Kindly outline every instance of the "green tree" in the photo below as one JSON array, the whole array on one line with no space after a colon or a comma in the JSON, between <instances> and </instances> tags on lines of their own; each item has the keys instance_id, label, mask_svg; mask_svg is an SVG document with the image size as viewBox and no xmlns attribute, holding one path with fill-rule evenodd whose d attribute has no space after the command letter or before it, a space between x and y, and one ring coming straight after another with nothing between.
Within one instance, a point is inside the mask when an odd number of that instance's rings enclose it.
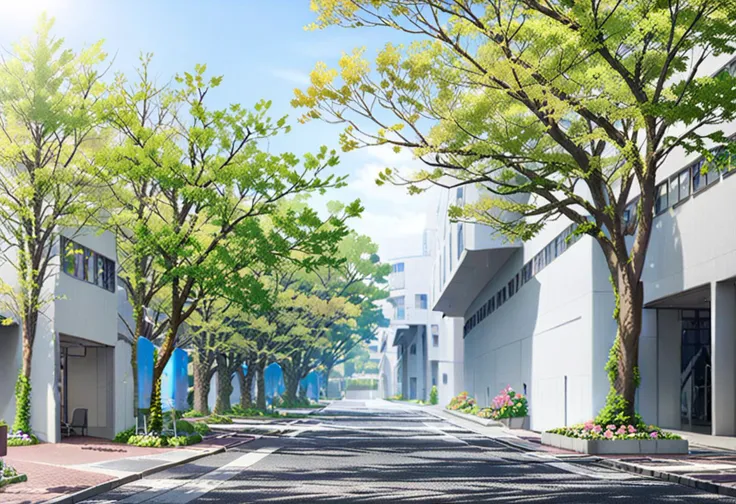
<instances>
[{"instance_id":1,"label":"green tree","mask_svg":"<svg viewBox=\"0 0 736 504\"><path fill-rule=\"evenodd\" d=\"M105 55L99 42L77 53L64 48L64 41L50 34L54 21L44 16L39 17L34 40L25 40L13 46L12 54L0 63L0 202L0 247L3 262L13 268L16 278L0 284L3 310L10 312L20 322L22 335L22 368L17 385L15 428L30 433L30 400L33 348L39 325L39 316L55 298L53 286L47 281L58 269L55 265L60 233L72 238L88 222L94 212L94 199L88 197L96 181L88 160L91 153L101 142L99 107L104 88L100 81Z\"/></svg>"},{"instance_id":2,"label":"green tree","mask_svg":"<svg viewBox=\"0 0 736 504\"><path fill-rule=\"evenodd\" d=\"M551 220L564 217L577 226L574 233L589 235L600 245L611 275L618 332L607 368L612 386L604 416L632 420L638 377L638 353L644 295L641 279L652 228L658 171L672 152L700 151L710 163L703 170L717 170L725 158L716 158L707 148L728 143L717 126L733 119L736 111L736 80L725 71L711 77L703 64L711 57L734 51L736 4L729 0L654 2L643 0L594 0L587 2L520 0L312 0L318 16L316 26L382 27L416 36L409 46L386 44L372 67L359 50L342 56L337 70L318 63L307 91L297 90L293 105L308 108L303 120L318 118L347 125L341 139L345 151L369 145L391 145L395 150L410 149L428 168L411 174L386 168L378 181L408 185L412 193L434 184L451 188L476 183L488 197L451 213L454 219L486 223L511 239L529 240ZM627 219L627 205L638 195L634 215Z\"/></svg>"},{"instance_id":3,"label":"green tree","mask_svg":"<svg viewBox=\"0 0 736 504\"><path fill-rule=\"evenodd\" d=\"M267 293L256 278L244 271L252 264L271 266L296 248L329 254L332 240L345 234L343 219L361 213L359 202L344 207L343 217L329 216L329 227L308 207L275 212L280 201L294 195L312 193L343 185L343 179L324 172L338 163L336 155L323 146L316 154L306 154L302 159L290 153L273 154L261 149L262 141L289 130L284 117L274 122L267 115L271 102L260 101L250 111L236 103L219 110L209 105L223 77L207 77L205 65L197 65L194 72L177 76L171 84L160 86L149 77L150 57L143 57L137 80L132 83L119 74L111 88L106 115L120 142L101 153L96 160L105 171L113 214L109 223L118 233L121 274L135 316L134 341L144 332L145 312L157 298L164 299L165 317L155 317L152 337L161 339L160 353L154 368L155 381L161 374L176 345L181 326L195 312L201 299L218 294L254 310L269 302ZM270 216L269 227L264 227L263 216Z\"/></svg>"}]
</instances>

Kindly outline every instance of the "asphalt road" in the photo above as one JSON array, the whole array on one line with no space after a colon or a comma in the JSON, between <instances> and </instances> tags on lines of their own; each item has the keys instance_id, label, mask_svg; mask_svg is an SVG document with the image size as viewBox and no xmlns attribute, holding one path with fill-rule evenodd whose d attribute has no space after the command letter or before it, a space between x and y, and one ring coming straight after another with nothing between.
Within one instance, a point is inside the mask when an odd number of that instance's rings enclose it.
<instances>
[{"instance_id":1,"label":"asphalt road","mask_svg":"<svg viewBox=\"0 0 736 504\"><path fill-rule=\"evenodd\" d=\"M332 405L316 418L298 422L285 421L281 434L273 433L237 448L159 473L83 502L90 504L179 503L348 503L368 502L463 503L489 502L500 503L530 502L539 503L675 503L736 502L731 499L697 491L687 487L606 469L588 461L560 460L541 454L519 452L493 440L444 421L415 408L380 402L343 401Z\"/></svg>"}]
</instances>

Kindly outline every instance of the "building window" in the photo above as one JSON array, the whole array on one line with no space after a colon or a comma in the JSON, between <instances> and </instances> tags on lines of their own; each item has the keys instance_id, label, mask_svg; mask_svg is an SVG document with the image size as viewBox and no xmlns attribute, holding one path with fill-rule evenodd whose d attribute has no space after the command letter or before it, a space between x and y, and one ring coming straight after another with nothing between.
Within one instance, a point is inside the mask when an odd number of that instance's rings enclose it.
<instances>
[{"instance_id":1,"label":"building window","mask_svg":"<svg viewBox=\"0 0 736 504\"><path fill-rule=\"evenodd\" d=\"M77 243L62 236L61 238L62 264L63 271L71 276L98 286L111 292L115 292L116 268L115 262L102 255L95 252Z\"/></svg>"},{"instance_id":2,"label":"building window","mask_svg":"<svg viewBox=\"0 0 736 504\"><path fill-rule=\"evenodd\" d=\"M703 168L705 165L705 160L702 159L691 166L692 193L695 193L701 190L707 186L717 181L720 175L716 167L712 166L708 167L706 166L703 172Z\"/></svg>"},{"instance_id":3,"label":"building window","mask_svg":"<svg viewBox=\"0 0 736 504\"><path fill-rule=\"evenodd\" d=\"M515 283L513 279L508 283L508 294L509 298L513 296L515 293Z\"/></svg>"},{"instance_id":4,"label":"building window","mask_svg":"<svg viewBox=\"0 0 736 504\"><path fill-rule=\"evenodd\" d=\"M395 273L405 272L404 271L404 264L402 261L401 263L397 263L393 264L392 268L392 272Z\"/></svg>"},{"instance_id":5,"label":"building window","mask_svg":"<svg viewBox=\"0 0 736 504\"><path fill-rule=\"evenodd\" d=\"M456 191L456 206L463 206L464 202L464 188L462 187L458 187Z\"/></svg>"},{"instance_id":6,"label":"building window","mask_svg":"<svg viewBox=\"0 0 736 504\"><path fill-rule=\"evenodd\" d=\"M410 347L410 354L412 355L416 355L416 344L412 344Z\"/></svg>"},{"instance_id":7,"label":"building window","mask_svg":"<svg viewBox=\"0 0 736 504\"><path fill-rule=\"evenodd\" d=\"M427 294L416 294L415 297L415 306L417 309L421 309L426 310L428 306L428 298Z\"/></svg>"},{"instance_id":8,"label":"building window","mask_svg":"<svg viewBox=\"0 0 736 504\"><path fill-rule=\"evenodd\" d=\"M399 297L395 298L394 318L398 320L405 320L405 299L403 295Z\"/></svg>"},{"instance_id":9,"label":"building window","mask_svg":"<svg viewBox=\"0 0 736 504\"><path fill-rule=\"evenodd\" d=\"M655 209L655 216L665 212L668 207L668 196L669 192L668 183L665 181L657 186L656 190Z\"/></svg>"},{"instance_id":10,"label":"building window","mask_svg":"<svg viewBox=\"0 0 736 504\"><path fill-rule=\"evenodd\" d=\"M433 347L438 347L439 345L439 334L433 334L432 337Z\"/></svg>"},{"instance_id":11,"label":"building window","mask_svg":"<svg viewBox=\"0 0 736 504\"><path fill-rule=\"evenodd\" d=\"M442 381L444 385L447 385L448 381L448 377L447 373L443 373L442 377Z\"/></svg>"},{"instance_id":12,"label":"building window","mask_svg":"<svg viewBox=\"0 0 736 504\"><path fill-rule=\"evenodd\" d=\"M463 225L462 223L458 223L457 234L458 232L457 245L457 257L459 261L459 259L464 249L464 242Z\"/></svg>"},{"instance_id":13,"label":"building window","mask_svg":"<svg viewBox=\"0 0 736 504\"><path fill-rule=\"evenodd\" d=\"M449 255L449 269L451 273L452 271L453 266L452 259L453 254L452 251L452 233L451 231L448 235L448 239L449 243L448 247Z\"/></svg>"}]
</instances>

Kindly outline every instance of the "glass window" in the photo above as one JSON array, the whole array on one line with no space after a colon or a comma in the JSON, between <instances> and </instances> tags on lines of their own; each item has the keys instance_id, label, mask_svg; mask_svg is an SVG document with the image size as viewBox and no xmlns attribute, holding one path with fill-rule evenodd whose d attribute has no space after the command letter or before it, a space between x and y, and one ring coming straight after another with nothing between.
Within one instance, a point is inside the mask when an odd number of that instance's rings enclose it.
<instances>
[{"instance_id":1,"label":"glass window","mask_svg":"<svg viewBox=\"0 0 736 504\"><path fill-rule=\"evenodd\" d=\"M74 243L61 236L61 245L62 255L63 271L70 275L74 276L74 267L75 263L74 250Z\"/></svg>"},{"instance_id":2,"label":"glass window","mask_svg":"<svg viewBox=\"0 0 736 504\"><path fill-rule=\"evenodd\" d=\"M92 283L96 283L96 275L97 271L96 264L96 254L86 248L84 251L85 261L85 281Z\"/></svg>"},{"instance_id":3,"label":"glass window","mask_svg":"<svg viewBox=\"0 0 736 504\"><path fill-rule=\"evenodd\" d=\"M433 334L432 337L433 347L438 347L439 345L439 335L437 334Z\"/></svg>"},{"instance_id":4,"label":"glass window","mask_svg":"<svg viewBox=\"0 0 736 504\"><path fill-rule=\"evenodd\" d=\"M513 296L515 293L515 283L513 279L508 283L508 294L509 298Z\"/></svg>"},{"instance_id":5,"label":"glass window","mask_svg":"<svg viewBox=\"0 0 736 504\"><path fill-rule=\"evenodd\" d=\"M428 302L428 298L427 294L416 294L415 297L415 306L417 309L421 309L426 310L427 308Z\"/></svg>"},{"instance_id":6,"label":"glass window","mask_svg":"<svg viewBox=\"0 0 736 504\"><path fill-rule=\"evenodd\" d=\"M489 299L486 304L486 310L489 315L493 310L492 307L492 299Z\"/></svg>"},{"instance_id":7,"label":"glass window","mask_svg":"<svg viewBox=\"0 0 736 504\"><path fill-rule=\"evenodd\" d=\"M431 327L431 332L433 335L437 334L438 336L439 332L439 326L436 324L432 324Z\"/></svg>"},{"instance_id":8,"label":"glass window","mask_svg":"<svg viewBox=\"0 0 736 504\"><path fill-rule=\"evenodd\" d=\"M703 176L701 172L703 161L701 160L691 166L692 193L694 193L702 189L705 185L705 181Z\"/></svg>"},{"instance_id":9,"label":"glass window","mask_svg":"<svg viewBox=\"0 0 736 504\"><path fill-rule=\"evenodd\" d=\"M448 245L449 255L449 271L452 272L453 265L452 260L453 255L452 250L452 233L451 231L448 235L449 247Z\"/></svg>"},{"instance_id":10,"label":"glass window","mask_svg":"<svg viewBox=\"0 0 736 504\"><path fill-rule=\"evenodd\" d=\"M410 354L412 355L416 355L416 344L412 344L410 347Z\"/></svg>"},{"instance_id":11,"label":"glass window","mask_svg":"<svg viewBox=\"0 0 736 504\"><path fill-rule=\"evenodd\" d=\"M491 312L495 311L496 304L495 302L495 298L491 298L490 302L491 306Z\"/></svg>"},{"instance_id":12,"label":"glass window","mask_svg":"<svg viewBox=\"0 0 736 504\"><path fill-rule=\"evenodd\" d=\"M405 319L405 300L404 296L402 296L395 298L394 319L401 320Z\"/></svg>"},{"instance_id":13,"label":"glass window","mask_svg":"<svg viewBox=\"0 0 736 504\"><path fill-rule=\"evenodd\" d=\"M497 309L501 307L503 303L502 297L502 293L503 292L499 291L496 296L496 307Z\"/></svg>"},{"instance_id":14,"label":"glass window","mask_svg":"<svg viewBox=\"0 0 736 504\"><path fill-rule=\"evenodd\" d=\"M456 205L460 206L463 204L464 192L464 188L462 187L458 187L456 191Z\"/></svg>"},{"instance_id":15,"label":"glass window","mask_svg":"<svg viewBox=\"0 0 736 504\"><path fill-rule=\"evenodd\" d=\"M447 373L443 373L442 378L443 384L446 385L447 385L448 381L448 377Z\"/></svg>"},{"instance_id":16,"label":"glass window","mask_svg":"<svg viewBox=\"0 0 736 504\"><path fill-rule=\"evenodd\" d=\"M392 271L395 273L399 273L404 271L404 263L402 262L400 263L395 263L392 268Z\"/></svg>"},{"instance_id":17,"label":"glass window","mask_svg":"<svg viewBox=\"0 0 736 504\"><path fill-rule=\"evenodd\" d=\"M464 242L463 225L462 223L458 223L457 234L458 232L457 245L457 258L459 259L461 255L464 248Z\"/></svg>"},{"instance_id":18,"label":"glass window","mask_svg":"<svg viewBox=\"0 0 736 504\"><path fill-rule=\"evenodd\" d=\"M505 302L507 298L507 294L506 287L504 287L501 292L502 292L502 302Z\"/></svg>"},{"instance_id":19,"label":"glass window","mask_svg":"<svg viewBox=\"0 0 736 504\"><path fill-rule=\"evenodd\" d=\"M656 189L655 210L655 215L658 215L664 212L668 207L668 182L663 182L662 184L658 185Z\"/></svg>"}]
</instances>

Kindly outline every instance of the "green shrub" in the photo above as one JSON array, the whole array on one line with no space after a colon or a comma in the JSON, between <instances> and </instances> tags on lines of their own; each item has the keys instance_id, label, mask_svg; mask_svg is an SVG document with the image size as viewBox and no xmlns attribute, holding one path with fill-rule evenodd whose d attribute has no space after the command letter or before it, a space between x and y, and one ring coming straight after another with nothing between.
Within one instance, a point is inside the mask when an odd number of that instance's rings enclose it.
<instances>
[{"instance_id":1,"label":"green shrub","mask_svg":"<svg viewBox=\"0 0 736 504\"><path fill-rule=\"evenodd\" d=\"M13 431L19 431L23 433L31 433L30 416L31 418L31 385L30 380L23 375L21 370L16 383L15 389L16 409L15 418L13 426Z\"/></svg>"},{"instance_id":2,"label":"green shrub","mask_svg":"<svg viewBox=\"0 0 736 504\"><path fill-rule=\"evenodd\" d=\"M430 396L429 400L430 404L434 405L438 404L438 391L436 385L431 387Z\"/></svg>"},{"instance_id":3,"label":"green shrub","mask_svg":"<svg viewBox=\"0 0 736 504\"><path fill-rule=\"evenodd\" d=\"M350 378L346 380L346 390L378 390L378 380L371 378Z\"/></svg>"},{"instance_id":4,"label":"green shrub","mask_svg":"<svg viewBox=\"0 0 736 504\"><path fill-rule=\"evenodd\" d=\"M113 440L114 442L123 443L128 443L129 437L136 435L136 427L131 427L131 428L118 432L115 436Z\"/></svg>"},{"instance_id":5,"label":"green shrub","mask_svg":"<svg viewBox=\"0 0 736 504\"><path fill-rule=\"evenodd\" d=\"M129 438L127 444L140 447L148 447L159 448L167 446L167 437L151 434L147 434L145 435L134 435Z\"/></svg>"},{"instance_id":6,"label":"green shrub","mask_svg":"<svg viewBox=\"0 0 736 504\"><path fill-rule=\"evenodd\" d=\"M177 420L176 423L176 432L179 434L183 433L186 434L190 434L195 432L195 429L192 423L184 420Z\"/></svg>"},{"instance_id":7,"label":"green shrub","mask_svg":"<svg viewBox=\"0 0 736 504\"><path fill-rule=\"evenodd\" d=\"M207 419L207 424L233 424L231 417L226 415L211 414Z\"/></svg>"},{"instance_id":8,"label":"green shrub","mask_svg":"<svg viewBox=\"0 0 736 504\"><path fill-rule=\"evenodd\" d=\"M8 426L6 422L4 420L0 419L0 427L6 427Z\"/></svg>"},{"instance_id":9,"label":"green shrub","mask_svg":"<svg viewBox=\"0 0 736 504\"><path fill-rule=\"evenodd\" d=\"M194 410L191 410L186 412L181 416L184 418L197 418L204 417L208 416L209 412L202 412Z\"/></svg>"},{"instance_id":10,"label":"green shrub","mask_svg":"<svg viewBox=\"0 0 736 504\"><path fill-rule=\"evenodd\" d=\"M29 446L34 445L39 443L38 439L35 435L31 434L24 434L20 434L8 435L7 446L14 447L25 446Z\"/></svg>"},{"instance_id":11,"label":"green shrub","mask_svg":"<svg viewBox=\"0 0 736 504\"><path fill-rule=\"evenodd\" d=\"M168 445L173 447L186 446L198 443L202 441L202 436L196 433L192 433L194 434L171 437L167 439Z\"/></svg>"},{"instance_id":12,"label":"green shrub","mask_svg":"<svg viewBox=\"0 0 736 504\"><path fill-rule=\"evenodd\" d=\"M203 421L197 421L192 424L192 426L195 432L202 436L207 435L210 431L209 426Z\"/></svg>"}]
</instances>

